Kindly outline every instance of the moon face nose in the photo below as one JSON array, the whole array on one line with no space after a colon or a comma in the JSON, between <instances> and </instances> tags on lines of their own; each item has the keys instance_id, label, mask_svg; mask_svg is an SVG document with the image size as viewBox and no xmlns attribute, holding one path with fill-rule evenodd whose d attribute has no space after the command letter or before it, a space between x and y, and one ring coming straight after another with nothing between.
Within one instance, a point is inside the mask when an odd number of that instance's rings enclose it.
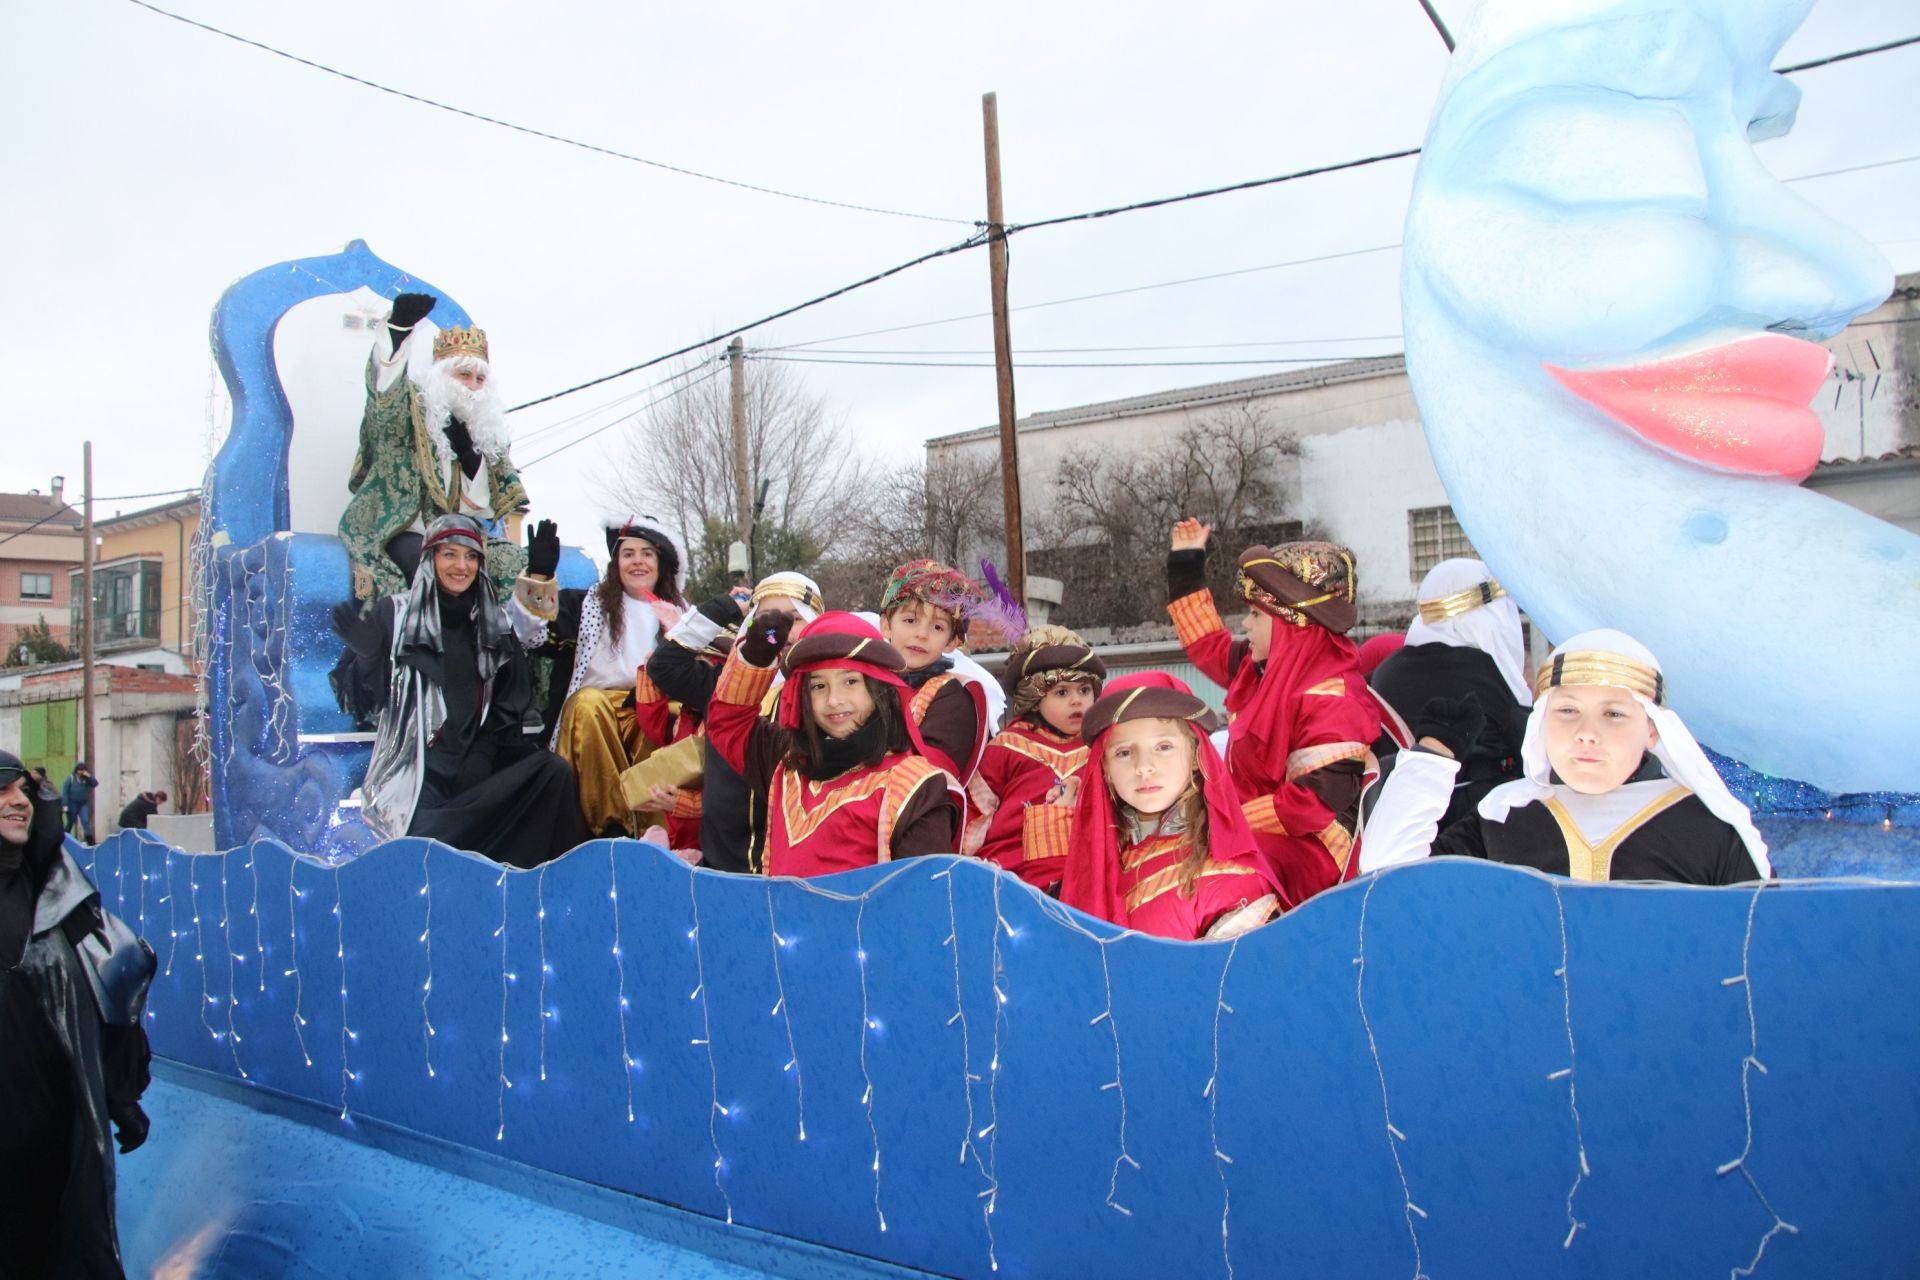
<instances>
[{"instance_id":1,"label":"moon face nose","mask_svg":"<svg viewBox=\"0 0 1920 1280\"><path fill-rule=\"evenodd\" d=\"M1709 512L1700 512L1689 517L1686 523L1687 534L1695 542L1704 545L1718 545L1724 542L1728 535L1728 526L1725 518L1718 514Z\"/></svg>"}]
</instances>

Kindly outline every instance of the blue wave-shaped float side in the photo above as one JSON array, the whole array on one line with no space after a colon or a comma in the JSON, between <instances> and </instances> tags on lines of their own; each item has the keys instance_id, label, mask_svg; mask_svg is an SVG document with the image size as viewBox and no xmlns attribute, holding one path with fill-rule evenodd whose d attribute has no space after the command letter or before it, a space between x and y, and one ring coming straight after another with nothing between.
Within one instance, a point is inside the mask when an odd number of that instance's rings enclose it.
<instances>
[{"instance_id":1,"label":"blue wave-shaped float side","mask_svg":"<svg viewBox=\"0 0 1920 1280\"><path fill-rule=\"evenodd\" d=\"M540 871L514 872L435 844L403 839L333 867L264 841L220 855L188 855L126 831L90 856L105 902L151 937L161 957L149 1031L164 1056L363 1116L737 1223L948 1274L1013 1276L1222 1274L1429 1275L1714 1275L1766 1254L1785 1273L1892 1273L1920 1258L1920 1222L1897 1209L1920 1190L1920 1100L1911 1065L1920 1046L1918 886L1833 881L1726 890L1577 884L1486 864L1440 860L1339 889L1234 945L1179 945L1113 931L971 861L925 858L806 883L694 872L649 845L593 841Z\"/></svg>"}]
</instances>

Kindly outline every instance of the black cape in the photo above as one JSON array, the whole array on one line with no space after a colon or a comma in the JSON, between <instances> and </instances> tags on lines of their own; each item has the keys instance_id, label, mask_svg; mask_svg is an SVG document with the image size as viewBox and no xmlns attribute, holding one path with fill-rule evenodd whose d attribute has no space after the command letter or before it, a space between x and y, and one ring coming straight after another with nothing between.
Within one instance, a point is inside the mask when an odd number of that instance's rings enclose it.
<instances>
[{"instance_id":1,"label":"black cape","mask_svg":"<svg viewBox=\"0 0 1920 1280\"><path fill-rule=\"evenodd\" d=\"M1371 687L1411 727L1431 698L1456 699L1471 691L1487 716L1481 733L1464 758L1452 799L1441 821L1441 830L1471 813L1480 800L1497 785L1521 777L1520 755L1528 716L1490 655L1479 649L1435 643L1405 646L1382 662L1369 680ZM1384 731L1373 749L1384 766L1397 751L1397 744Z\"/></svg>"}]
</instances>

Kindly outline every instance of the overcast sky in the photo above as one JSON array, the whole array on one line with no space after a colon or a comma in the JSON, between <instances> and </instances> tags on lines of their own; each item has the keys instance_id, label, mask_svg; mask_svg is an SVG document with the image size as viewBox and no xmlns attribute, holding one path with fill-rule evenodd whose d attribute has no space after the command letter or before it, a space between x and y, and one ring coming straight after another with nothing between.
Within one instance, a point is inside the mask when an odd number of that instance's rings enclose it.
<instances>
[{"instance_id":1,"label":"overcast sky","mask_svg":"<svg viewBox=\"0 0 1920 1280\"><path fill-rule=\"evenodd\" d=\"M206 346L210 310L228 283L269 263L332 252L353 239L449 291L491 334L496 375L514 404L640 361L964 237L967 226L809 205L680 176L459 118L321 73L117 0L15 3L0 10L0 92L8 189L0 229L13 248L0 330L1 490L43 489L57 472L77 495L82 439L95 441L96 492L105 497L198 484L207 462L217 378ZM980 93L999 92L1007 218L1020 222L1418 146L1447 56L1416 0L934 5L897 3L683 5L344 0L272 7L235 0L168 0L163 7L374 81L553 133L768 187L965 221L984 216ZM1402 162L1020 236L1012 242L1011 300L1018 306L1334 254L1354 256L1016 313L1015 352L1036 363L1333 357L1399 351L1398 251L1355 253L1398 243L1414 161ZM1798 131L1760 151L1781 177L1920 155L1920 45L1805 73ZM992 369L793 365L873 451L907 461L925 437L992 422L996 412ZM624 426L528 467L529 460L616 418L664 369L599 387L516 417L516 449L538 514L598 513L595 484ZM985 311L986 253L950 257L749 335L750 346L793 344ZM1920 268L1920 162L1797 183L1798 191L1880 245L1898 271ZM1291 367L1022 368L1017 389L1022 413ZM1823 0L1781 57L1786 64L1920 33L1917 0ZM989 323L975 319L829 344L851 350L939 353L892 358L989 362ZM1441 0L1457 26L1468 0Z\"/></svg>"}]
</instances>

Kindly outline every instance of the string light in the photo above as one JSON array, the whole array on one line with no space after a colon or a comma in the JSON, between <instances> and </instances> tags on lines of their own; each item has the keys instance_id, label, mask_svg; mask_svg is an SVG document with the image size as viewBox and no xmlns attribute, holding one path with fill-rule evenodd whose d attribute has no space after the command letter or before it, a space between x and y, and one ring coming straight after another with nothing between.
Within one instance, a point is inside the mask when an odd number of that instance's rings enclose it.
<instances>
[{"instance_id":1,"label":"string light","mask_svg":"<svg viewBox=\"0 0 1920 1280\"><path fill-rule=\"evenodd\" d=\"M710 1011L705 981L697 894L698 872L687 867L687 876L690 908L693 924L688 936L692 942L696 967L696 985L688 999L699 1001L702 1023L702 1036L693 1043L704 1048L709 1070L710 1088L710 1106L707 1117L710 1145L713 1153L712 1176L714 1184L723 1201L726 1224L733 1224L733 1206L723 1178L724 1161L718 1144L717 1123L719 1117L729 1115L729 1110L718 1098L717 1068L711 1040Z\"/></svg>"},{"instance_id":2,"label":"string light","mask_svg":"<svg viewBox=\"0 0 1920 1280\"><path fill-rule=\"evenodd\" d=\"M303 1027L307 1024L302 1012L303 981L299 966L298 939L298 924L296 899L306 896L296 888L296 874L302 859L291 855L289 865L288 893L289 951L291 967L285 970L283 976L292 976L295 981L296 997L292 1016L297 1039L306 1066L311 1069L314 1065L304 1039Z\"/></svg>"},{"instance_id":3,"label":"string light","mask_svg":"<svg viewBox=\"0 0 1920 1280\"><path fill-rule=\"evenodd\" d=\"M244 958L233 951L231 934L227 871L228 857L220 856L222 913L220 942L228 957L229 988L226 1003L228 1044L236 1070L244 1081L250 1078L239 1058L237 1047L241 1039L235 1026L234 1011L237 1004L235 964L244 962Z\"/></svg>"},{"instance_id":4,"label":"string light","mask_svg":"<svg viewBox=\"0 0 1920 1280\"><path fill-rule=\"evenodd\" d=\"M1425 1280L1420 1243L1415 1218L1425 1219L1428 1215L1412 1198L1398 1144L1406 1140L1406 1135L1393 1124L1384 1069L1366 1007L1364 995L1365 953L1365 925L1371 896L1383 877L1377 874L1369 882L1362 900L1358 929L1358 952L1353 961L1357 969L1356 998L1379 1083L1383 1109L1383 1117L1389 1148L1403 1192L1403 1212L1414 1250L1415 1280Z\"/></svg>"},{"instance_id":5,"label":"string light","mask_svg":"<svg viewBox=\"0 0 1920 1280\"><path fill-rule=\"evenodd\" d=\"M1560 962L1555 974L1563 989L1563 1014L1568 1052L1568 1065L1548 1075L1549 1082L1565 1078L1578 1158L1578 1170L1566 1197L1566 1212L1569 1230L1563 1241L1563 1249L1570 1249L1576 1234L1587 1225L1578 1219L1574 1210L1574 1200L1583 1181L1591 1173L1577 1100L1576 1069L1577 1065L1571 1009L1569 966L1569 948L1563 897L1558 879L1549 879L1555 899L1560 939Z\"/></svg>"},{"instance_id":6,"label":"string light","mask_svg":"<svg viewBox=\"0 0 1920 1280\"><path fill-rule=\"evenodd\" d=\"M219 1000L210 993L204 955L203 929L197 899L197 887L195 875L197 863L190 854L188 863L191 917L195 933L194 950L202 985L202 999L200 1005L200 1016L204 1027L213 1041L217 1043L222 1039L221 1034L213 1028L208 1020L206 1009L208 1005L217 1004Z\"/></svg>"},{"instance_id":7,"label":"string light","mask_svg":"<svg viewBox=\"0 0 1920 1280\"><path fill-rule=\"evenodd\" d=\"M1119 1150L1112 1167L1106 1205L1125 1216L1132 1217L1132 1211L1117 1201L1117 1186L1122 1165L1131 1165L1137 1172L1141 1166L1128 1150L1127 1131L1127 1107L1123 1079L1120 1037L1113 1016L1113 997L1107 947L1102 942L1098 947L1101 963L1106 1002L1103 1011L1090 1021L1089 1025L1106 1023L1112 1038L1114 1053L1114 1080L1100 1086L1101 1091L1116 1091L1119 1104ZM1217 1020L1216 1016L1216 1072L1217 1068Z\"/></svg>"},{"instance_id":8,"label":"string light","mask_svg":"<svg viewBox=\"0 0 1920 1280\"><path fill-rule=\"evenodd\" d=\"M873 1150L872 1166L875 1210L880 1232L885 1233L888 1228L881 1202L881 1164L879 1140L873 1106L874 1087L867 1060L867 1043L877 1024L871 1017L867 976L867 954L864 948L863 931L864 910L867 903L867 895L861 894L856 913L856 953L861 999L861 1032L859 1046L859 1063L864 1085L861 1101L864 1107Z\"/></svg>"},{"instance_id":9,"label":"string light","mask_svg":"<svg viewBox=\"0 0 1920 1280\"><path fill-rule=\"evenodd\" d=\"M257 987L259 994L265 994L265 979L267 955L264 947L259 909L259 882L257 870L257 839L248 843L248 866L251 879L252 895L249 912L253 920L255 936Z\"/></svg>"},{"instance_id":10,"label":"string light","mask_svg":"<svg viewBox=\"0 0 1920 1280\"><path fill-rule=\"evenodd\" d=\"M432 913L430 860L433 842L424 842L422 857L423 884L418 894L425 900L424 924L419 940L425 947L426 973L422 988L421 1006L423 1018L423 1042L426 1073L430 1079L437 1078L432 1058L432 1045L436 1032L431 1021L430 1008L433 980L433 967L431 933L431 919Z\"/></svg>"},{"instance_id":11,"label":"string light","mask_svg":"<svg viewBox=\"0 0 1920 1280\"><path fill-rule=\"evenodd\" d=\"M977 1195L984 1203L983 1215L987 1224L990 1252L990 1269L997 1273L998 1265L990 1216L996 1211L999 1186L997 1174L997 1150L998 1128L997 1092L1006 997L1000 983L1004 969L1000 938L1003 927L1010 931L1001 909L1001 885L1005 877L996 872L992 876L992 900L996 922L992 934L990 976L994 998L992 1051L988 1075L989 1123L973 1136L988 1138L988 1158L984 1171L988 1186Z\"/></svg>"},{"instance_id":12,"label":"string light","mask_svg":"<svg viewBox=\"0 0 1920 1280\"><path fill-rule=\"evenodd\" d=\"M504 1140L504 1112L506 1092L514 1086L505 1071L505 1059L508 1042L509 985L514 976L508 968L508 940L507 933L509 898L507 870L502 866L497 882L500 898L500 924L493 933L500 943L500 974L501 1006L497 1069L497 1103L498 1117L497 1142Z\"/></svg>"},{"instance_id":13,"label":"string light","mask_svg":"<svg viewBox=\"0 0 1920 1280\"><path fill-rule=\"evenodd\" d=\"M972 1086L982 1078L971 1070L970 1030L965 1010L957 936L957 914L950 867L934 874L933 879L944 880L949 911L949 933L943 943L952 952L956 1012L947 1024L960 1026L962 1049L963 1089L966 1111L966 1123L958 1155L959 1164L966 1165L970 1153L984 1178L987 1170L974 1141L975 1114ZM997 1269L996 1244L991 1217L985 1213L983 1204L983 1224L986 1230L990 1263Z\"/></svg>"},{"instance_id":14,"label":"string light","mask_svg":"<svg viewBox=\"0 0 1920 1280\"><path fill-rule=\"evenodd\" d=\"M1741 953L1742 969L1740 973L1722 981L1722 987L1742 986L1749 1029L1749 1050L1741 1063L1741 1085L1745 1126L1745 1138L1740 1155L1716 1168L1719 1177L1738 1170L1772 1221L1761 1239L1751 1260L1745 1266L1733 1268L1732 1277L1753 1276L1771 1240L1782 1231L1796 1235L1800 1230L1781 1216L1761 1189L1747 1164L1752 1151L1754 1136L1751 1079L1753 1070L1767 1075L1767 1069L1758 1058L1757 1022L1752 991L1750 951L1758 902L1767 882L1761 881L1750 898Z\"/></svg>"},{"instance_id":15,"label":"string light","mask_svg":"<svg viewBox=\"0 0 1920 1280\"><path fill-rule=\"evenodd\" d=\"M1234 1272L1231 1256L1229 1226L1231 1199L1226 1167L1233 1162L1219 1147L1218 1118L1218 1081L1220 1066L1220 1033L1222 1016L1234 1012L1224 999L1226 981L1242 934L1230 940L1226 958L1223 964L1217 990L1213 1024L1211 1072L1203 1093L1209 1104L1209 1128L1216 1173L1222 1189L1221 1249L1228 1280L1233 1280Z\"/></svg>"},{"instance_id":16,"label":"string light","mask_svg":"<svg viewBox=\"0 0 1920 1280\"><path fill-rule=\"evenodd\" d=\"M148 933L146 914L146 887L149 877L145 868L145 844L138 845L140 879L139 898L139 914L140 933L143 938Z\"/></svg>"},{"instance_id":17,"label":"string light","mask_svg":"<svg viewBox=\"0 0 1920 1280\"><path fill-rule=\"evenodd\" d=\"M348 1119L348 1086L353 1077L349 1068L348 1043L355 1035L349 1028L348 1011L347 972L344 949L343 899L340 868L337 864L332 868L336 898L332 911L336 921L337 948L336 952L340 973L340 1050L341 1054L340 1117L343 1121Z\"/></svg>"},{"instance_id":18,"label":"string light","mask_svg":"<svg viewBox=\"0 0 1920 1280\"><path fill-rule=\"evenodd\" d=\"M169 845L163 857L163 872L165 879L166 892L160 901L169 906L169 940L168 953L163 976L171 977L178 937L177 918L177 908L173 901L174 897L171 878L172 850Z\"/></svg>"},{"instance_id":19,"label":"string light","mask_svg":"<svg viewBox=\"0 0 1920 1280\"><path fill-rule=\"evenodd\" d=\"M789 939L780 933L776 922L773 898L773 877L765 877L769 926L773 967L778 995L772 1014L783 1018L789 1053L789 1058L782 1071L791 1073L795 1078L798 1141L805 1142L807 1138L805 1123L803 1071L798 1056L781 964L780 951L790 945ZM969 1115L971 1115L971 1102L969 1098Z\"/></svg>"},{"instance_id":20,"label":"string light","mask_svg":"<svg viewBox=\"0 0 1920 1280\"><path fill-rule=\"evenodd\" d=\"M610 871L610 898L612 905L614 938L612 950L618 974L618 1009L623 1069L626 1091L626 1113L629 1124L634 1122L632 1074L637 1065L630 1052L627 1029L627 1013L629 1005L625 984L624 960L622 956L618 899L617 864L615 857L615 842L607 841Z\"/></svg>"},{"instance_id":21,"label":"string light","mask_svg":"<svg viewBox=\"0 0 1920 1280\"><path fill-rule=\"evenodd\" d=\"M547 1080L546 1063L546 1044L547 1022L554 1016L546 1002L546 981L551 969L546 957L545 938L544 876L550 863L542 863L536 875L537 904L537 928L539 943L540 976L537 1001L540 1014L538 1021L539 1039L539 1079L543 1082Z\"/></svg>"}]
</instances>

